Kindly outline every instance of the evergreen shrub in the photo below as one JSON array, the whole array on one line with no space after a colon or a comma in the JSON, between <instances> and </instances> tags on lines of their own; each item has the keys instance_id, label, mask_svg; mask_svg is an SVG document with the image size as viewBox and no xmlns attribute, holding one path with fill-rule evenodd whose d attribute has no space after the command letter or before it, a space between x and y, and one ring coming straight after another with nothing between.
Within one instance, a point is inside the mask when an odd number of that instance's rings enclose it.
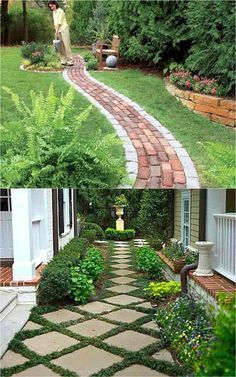
<instances>
[{"instance_id":1,"label":"evergreen shrub","mask_svg":"<svg viewBox=\"0 0 236 377\"><path fill-rule=\"evenodd\" d=\"M105 231L105 235L106 239L113 240L123 241L128 240L134 239L135 235L135 230L133 229L118 230L111 228L107 228Z\"/></svg>"}]
</instances>

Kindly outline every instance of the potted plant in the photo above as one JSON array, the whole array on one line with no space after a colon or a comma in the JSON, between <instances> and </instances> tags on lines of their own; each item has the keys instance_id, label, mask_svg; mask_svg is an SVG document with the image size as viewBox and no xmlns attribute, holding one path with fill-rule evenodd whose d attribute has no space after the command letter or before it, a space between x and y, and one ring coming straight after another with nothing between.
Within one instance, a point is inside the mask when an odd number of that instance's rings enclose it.
<instances>
[{"instance_id":1,"label":"potted plant","mask_svg":"<svg viewBox=\"0 0 236 377\"><path fill-rule=\"evenodd\" d=\"M163 252L164 256L172 262L174 272L177 273L179 273L184 265L185 265L185 254L184 256L185 250L181 242L177 241L176 242L172 242L168 244L167 245L163 250Z\"/></svg>"}]
</instances>

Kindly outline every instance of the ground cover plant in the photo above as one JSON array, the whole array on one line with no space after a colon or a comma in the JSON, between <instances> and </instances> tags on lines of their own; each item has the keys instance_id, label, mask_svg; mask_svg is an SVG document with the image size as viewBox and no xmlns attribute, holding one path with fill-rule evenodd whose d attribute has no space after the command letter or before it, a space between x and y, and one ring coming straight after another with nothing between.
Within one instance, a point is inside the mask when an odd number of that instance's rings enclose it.
<instances>
[{"instance_id":1,"label":"ground cover plant","mask_svg":"<svg viewBox=\"0 0 236 377\"><path fill-rule=\"evenodd\" d=\"M148 74L138 69L125 69L111 73L105 72L93 72L92 76L130 98L141 106L150 114L160 121L175 137L184 147L187 151L195 164L199 177L201 186L214 187L235 187L235 165L232 158L234 154L234 130L212 122L200 115L196 114L183 106L177 99L168 93L162 78L152 74Z\"/></svg>"},{"instance_id":2,"label":"ground cover plant","mask_svg":"<svg viewBox=\"0 0 236 377\"><path fill-rule=\"evenodd\" d=\"M65 82L62 76L55 73L49 73L45 74L28 72L23 72L19 70L20 60L20 48L2 48L2 85L13 89L14 93L18 94L27 107L31 107L32 98L28 95L33 87L37 93L42 92L42 96L46 97L51 83L53 83L55 93L55 97L60 98L62 94L68 92L69 86ZM23 117L27 117L26 113L18 116L18 112L10 95L4 94L1 99L2 109L2 126L1 131L2 153L2 159L7 159L11 160L11 156L21 154L23 161L26 156L25 144L26 131L21 122ZM113 128L105 118L93 107L88 115L87 120L81 123L81 126L76 135L84 146L91 139L91 135L97 135L98 144L102 143L103 136L107 137L107 140L115 134ZM40 187L40 183L36 183L36 176L30 178L25 176L21 178L19 184L19 173L17 176L11 175L11 168L16 169L17 159L12 157L13 165L9 165L5 164L5 178L2 177L2 186L25 186L29 187L31 181L33 187ZM60 153L61 157L60 163L64 164L61 171L59 168L60 176L55 183L57 187L60 185L59 181L63 182L62 186L69 186L70 184L61 174L63 170L71 167L73 171L74 158L79 164L79 170L82 165L81 160L71 149L71 155ZM122 176L126 174L124 169L125 163L123 148L117 137L118 143L110 145L106 154L103 147L103 153L104 157L110 153L115 156L116 162L115 170L119 169L123 170ZM81 114L89 105L88 101L80 94L74 93L73 105L75 109L73 116ZM100 174L93 164L93 157L87 155L86 170L89 175L97 180L96 176ZM47 172L45 177L42 180L42 185L47 186L46 181L53 178L51 173ZM44 119L45 113L41 108L41 120ZM24 171L25 165L20 164L19 169ZM38 148L47 149L47 146L37 145ZM58 104L54 100L53 104L57 109ZM106 183L106 177L103 182L99 187ZM47 114L51 111L48 107L46 110ZM73 110L67 109L67 115ZM50 162L55 162L54 155ZM67 136L67 130L62 139ZM31 166L30 171L34 170ZM43 159L47 156L43 155ZM39 166L35 170L40 169Z\"/></svg>"},{"instance_id":3,"label":"ground cover plant","mask_svg":"<svg viewBox=\"0 0 236 377\"><path fill-rule=\"evenodd\" d=\"M211 323L203 305L197 302L192 298L186 295L180 297L164 306L158 309L156 316L157 323L162 329L161 334L162 338L175 350L177 357L181 363L187 367L189 371L193 371L194 363L199 359L201 346L209 341L212 337L212 330Z\"/></svg>"}]
</instances>

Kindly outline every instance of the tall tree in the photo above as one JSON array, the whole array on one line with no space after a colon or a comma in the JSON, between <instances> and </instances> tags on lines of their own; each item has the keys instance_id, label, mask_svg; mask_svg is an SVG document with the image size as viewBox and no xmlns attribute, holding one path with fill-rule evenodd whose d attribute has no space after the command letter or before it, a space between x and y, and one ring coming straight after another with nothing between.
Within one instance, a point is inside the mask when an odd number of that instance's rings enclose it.
<instances>
[{"instance_id":1,"label":"tall tree","mask_svg":"<svg viewBox=\"0 0 236 377\"><path fill-rule=\"evenodd\" d=\"M22 0L23 16L23 25L24 41L27 42L28 42L28 27L27 10L27 0Z\"/></svg>"},{"instance_id":2,"label":"tall tree","mask_svg":"<svg viewBox=\"0 0 236 377\"><path fill-rule=\"evenodd\" d=\"M1 3L1 42L2 44L6 44L8 43L9 27L9 19L8 10L9 0L2 0Z\"/></svg>"}]
</instances>

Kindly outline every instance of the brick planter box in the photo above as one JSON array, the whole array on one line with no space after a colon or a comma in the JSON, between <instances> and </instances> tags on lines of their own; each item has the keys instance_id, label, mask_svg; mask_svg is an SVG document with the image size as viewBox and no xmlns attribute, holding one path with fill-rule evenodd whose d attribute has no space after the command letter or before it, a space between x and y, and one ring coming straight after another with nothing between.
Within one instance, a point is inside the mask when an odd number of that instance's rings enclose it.
<instances>
[{"instance_id":1,"label":"brick planter box","mask_svg":"<svg viewBox=\"0 0 236 377\"><path fill-rule=\"evenodd\" d=\"M170 94L175 95L183 104L185 106L208 118L209 120L231 127L235 127L236 123L236 105L234 100L202 94L186 90L181 90L169 82L170 81L165 80L166 87Z\"/></svg>"}]
</instances>

